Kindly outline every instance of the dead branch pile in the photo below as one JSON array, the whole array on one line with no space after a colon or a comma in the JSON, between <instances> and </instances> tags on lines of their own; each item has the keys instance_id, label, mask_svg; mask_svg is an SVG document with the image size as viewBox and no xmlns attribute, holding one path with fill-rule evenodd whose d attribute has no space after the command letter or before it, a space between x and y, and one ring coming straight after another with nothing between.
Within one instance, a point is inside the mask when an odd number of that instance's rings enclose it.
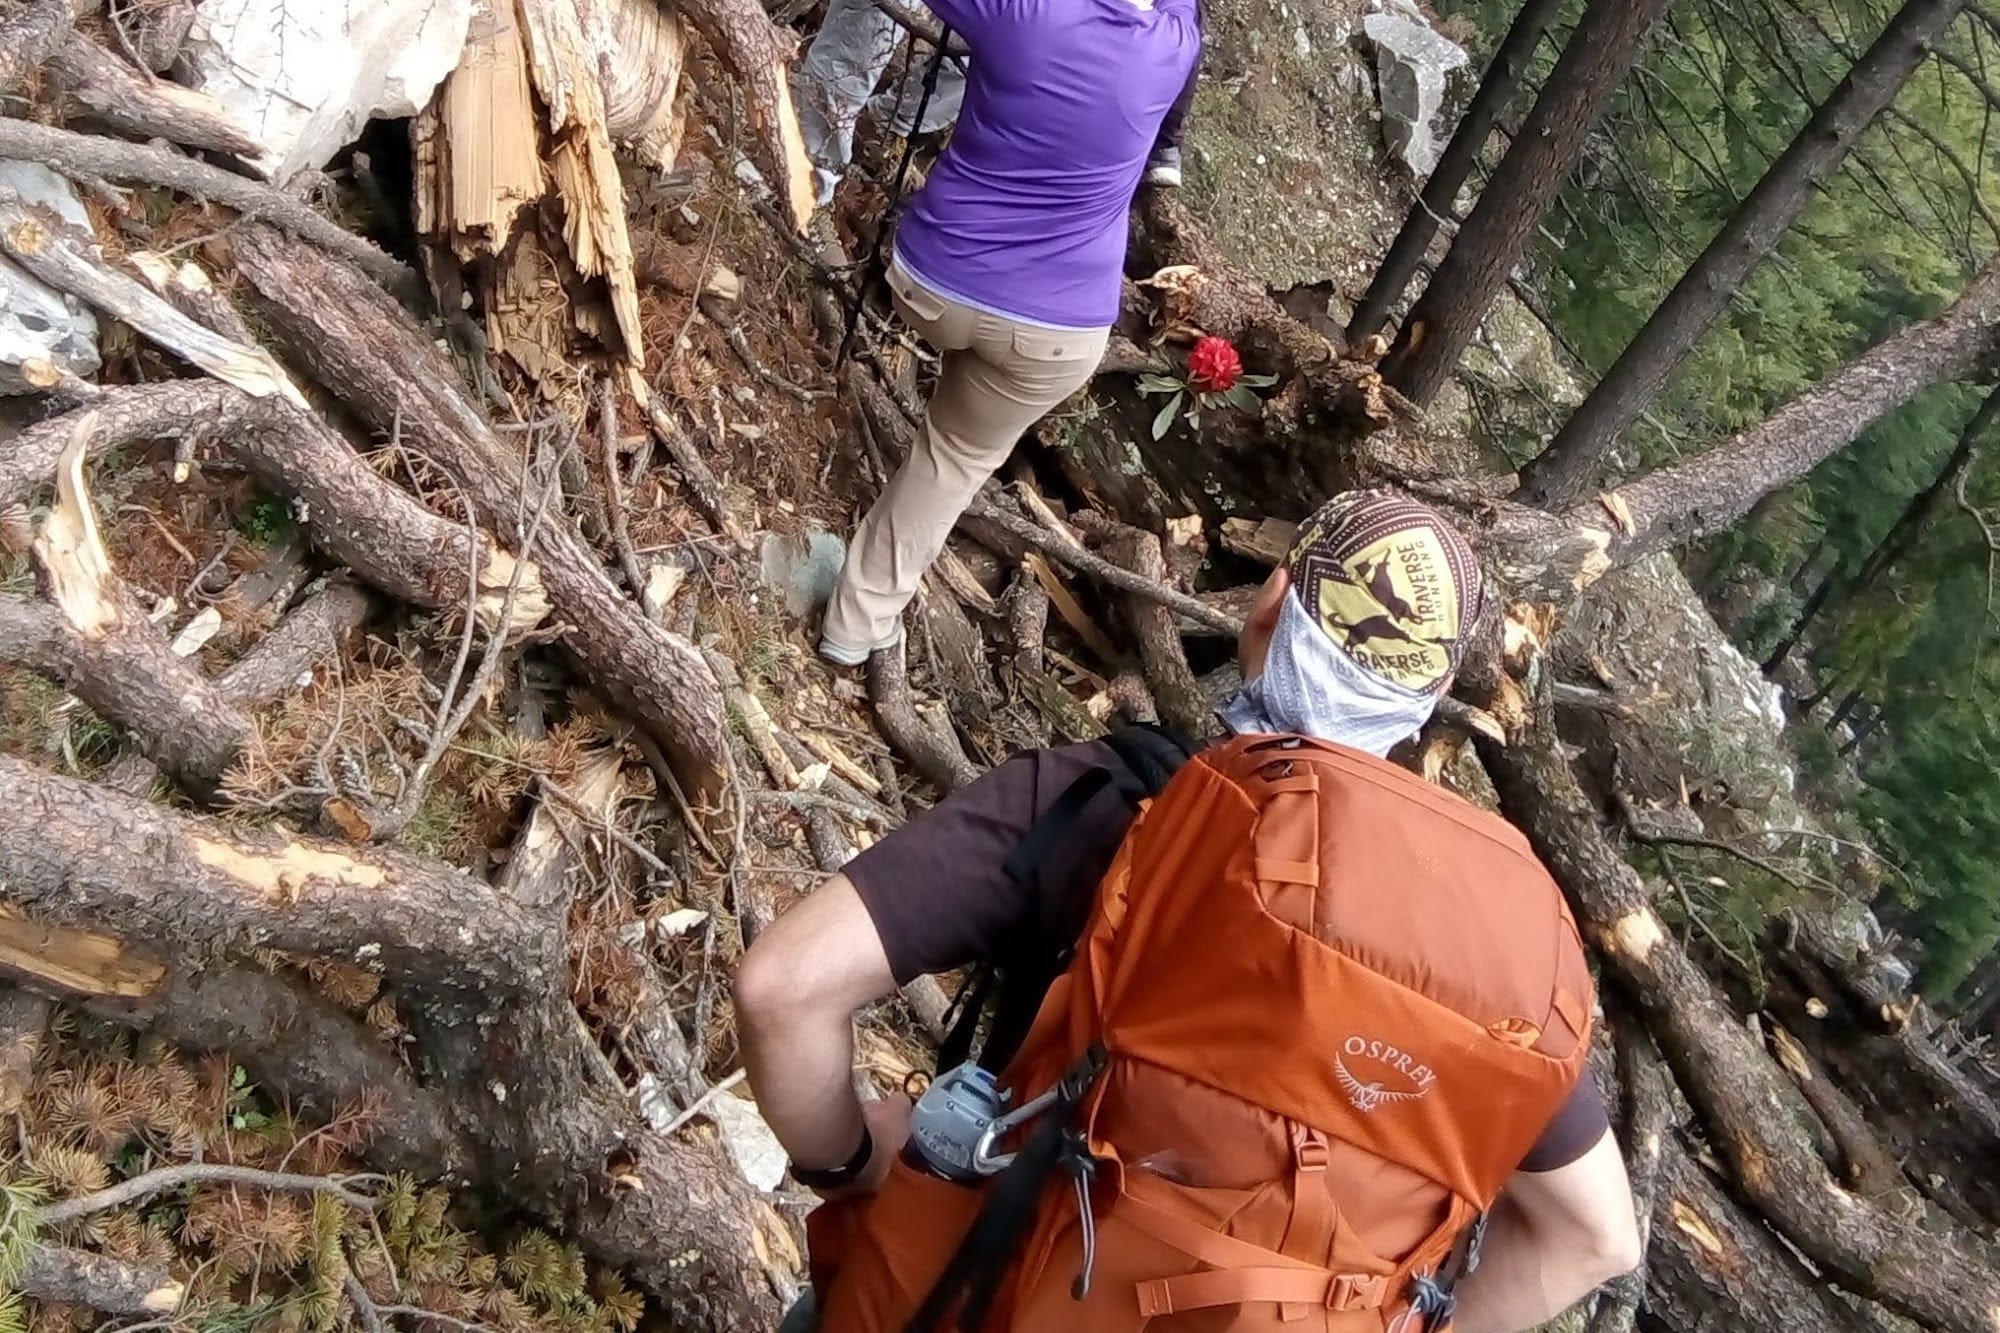
<instances>
[{"instance_id":1,"label":"dead branch pile","mask_svg":"<svg viewBox=\"0 0 2000 1333\"><path fill-rule=\"evenodd\" d=\"M1059 452L1031 446L969 511L913 611L909 654L878 655L860 681L815 666L802 627L817 547L869 500L914 439L917 359L874 315L836 388L830 357L852 281L836 242L803 238L813 196L784 77L792 37L743 0L506 0L438 6L366 39L434 56L436 92L397 112L388 89L356 93L347 134L307 167L321 125L263 114L298 95L290 68L192 87L155 73L227 35L189 24L29 0L0 21L0 282L32 283L75 327L9 367L24 390L0 451L0 1107L34 1084L54 1002L197 1053L224 1051L292 1115L368 1126L337 1144L342 1160L468 1187L553 1227L695 1328L767 1329L800 1283L798 1205L749 1104L732 1090L728 976L735 954L817 875L1021 746L1091 739L1124 718L1204 733L1232 670L1224 649L1300 514L1331 487L1393 479L1460 508L1515 601L1420 754L1433 777L1467 750L1567 888L1605 968L1626 1148L1654 1221L1648 1307L1706 1320L1727 1292L1757 1289L1738 1327L1879 1327L1880 1309L1938 1330L2000 1329L2000 1278L1980 1233L2000 1223L2000 1196L1967 1175L2000 1148L1991 1088L1939 1050L1930 1017L1810 929L1767 942L1775 988L1749 1005L1665 924L1557 738L1550 627L1602 572L1682 532L1723 521L1750 481L1809 464L1772 429L1559 516L1497 500L1506 483L1416 452L1371 361L1294 318L1170 199L1142 200L1142 269L1097 392L1112 426ZM20 1282L40 1299L136 1317L242 1294L69 1223L128 1205L160 1182L104 1176L127 1134L41 1206L48 1232ZM1214 440L1150 432L1128 375L1165 364L1192 331L1229 335L1280 390ZM380 1328L422 1305L341 1216L330 1221L329 1306L354 1327ZM1992 278L1898 345L1948 377L1990 354ZM890 1083L923 1057L944 1002L930 981L867 1026L870 1068ZM365 1215L391 1206L378 1188L288 1183L260 1167L228 1184L274 1200L299 1189ZM346 146L371 112L409 116L410 178ZM1902 392L1867 376L1800 409L1860 415ZM1639 1296L1605 1296L1593 1326L1632 1328Z\"/></svg>"}]
</instances>

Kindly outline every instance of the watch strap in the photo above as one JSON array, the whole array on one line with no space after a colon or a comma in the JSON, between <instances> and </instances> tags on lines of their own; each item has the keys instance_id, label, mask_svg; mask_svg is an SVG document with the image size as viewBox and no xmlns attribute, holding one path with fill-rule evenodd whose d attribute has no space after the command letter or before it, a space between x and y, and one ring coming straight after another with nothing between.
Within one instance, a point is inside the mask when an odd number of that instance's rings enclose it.
<instances>
[{"instance_id":1,"label":"watch strap","mask_svg":"<svg viewBox=\"0 0 2000 1333\"><path fill-rule=\"evenodd\" d=\"M842 1188L855 1182L867 1168L872 1159L875 1146L872 1133L864 1122L861 1142L853 1155L844 1164L829 1168L802 1167L794 1161L790 1166L791 1175L800 1184L808 1188L822 1191Z\"/></svg>"}]
</instances>

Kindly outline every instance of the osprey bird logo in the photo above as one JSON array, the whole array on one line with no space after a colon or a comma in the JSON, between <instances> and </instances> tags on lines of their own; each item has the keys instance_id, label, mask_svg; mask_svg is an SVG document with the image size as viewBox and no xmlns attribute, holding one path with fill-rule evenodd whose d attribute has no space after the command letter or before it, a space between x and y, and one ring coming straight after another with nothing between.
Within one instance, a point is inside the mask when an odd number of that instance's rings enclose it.
<instances>
[{"instance_id":1,"label":"osprey bird logo","mask_svg":"<svg viewBox=\"0 0 2000 1333\"><path fill-rule=\"evenodd\" d=\"M1340 1083L1356 1109L1368 1115L1385 1105L1417 1100L1428 1092L1435 1076L1432 1070L1393 1046L1350 1036L1336 1055L1336 1070ZM1350 1058L1374 1062L1393 1071L1411 1086L1404 1088L1388 1086L1383 1078L1365 1080L1358 1076L1348 1063Z\"/></svg>"}]
</instances>

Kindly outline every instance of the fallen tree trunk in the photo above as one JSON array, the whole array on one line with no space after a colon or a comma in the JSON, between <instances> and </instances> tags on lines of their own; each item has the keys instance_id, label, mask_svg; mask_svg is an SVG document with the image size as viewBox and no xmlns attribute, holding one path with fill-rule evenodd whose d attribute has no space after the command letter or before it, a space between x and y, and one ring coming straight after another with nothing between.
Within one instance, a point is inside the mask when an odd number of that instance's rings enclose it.
<instances>
[{"instance_id":1,"label":"fallen tree trunk","mask_svg":"<svg viewBox=\"0 0 2000 1333\"><path fill-rule=\"evenodd\" d=\"M1913 998L1894 995L1862 978L1867 959L1841 957L1834 940L1813 921L1765 951L1771 974L1770 1006L1796 1038L1808 1062L1884 1134L1897 1176L1969 1227L2000 1225L2000 1180L1982 1166L2000 1154L2000 1122L1991 1095L1940 1051L1923 1030Z\"/></svg>"},{"instance_id":2,"label":"fallen tree trunk","mask_svg":"<svg viewBox=\"0 0 2000 1333\"><path fill-rule=\"evenodd\" d=\"M523 951L535 928L522 912L473 879L387 848L367 851L179 816L164 807L112 795L94 784L47 774L14 758L0 755L0 865L5 865L4 893L43 923L162 941L194 938L242 948L275 948L309 957L343 957L434 992L484 988L506 995L560 983Z\"/></svg>"},{"instance_id":3,"label":"fallen tree trunk","mask_svg":"<svg viewBox=\"0 0 2000 1333\"><path fill-rule=\"evenodd\" d=\"M1635 1001L1744 1196L1831 1280L1906 1317L1956 1333L1991 1333L2000 1327L2000 1276L1975 1249L1855 1196L1827 1175L1808 1133L1784 1111L1792 1096L1780 1072L1718 995L1714 986L1654 913L1643 883L1606 837L1551 728L1543 722L1504 745L1481 738L1480 749L1507 816L1520 826L1563 887L1614 982Z\"/></svg>"},{"instance_id":4,"label":"fallen tree trunk","mask_svg":"<svg viewBox=\"0 0 2000 1333\"><path fill-rule=\"evenodd\" d=\"M1733 1201L1723 1187L1678 1144L1669 1144L1660 1165L1660 1187L1653 1213L1646 1304L1649 1322L1683 1333L1883 1333L1884 1323L1863 1316L1837 1297L1787 1246Z\"/></svg>"},{"instance_id":5,"label":"fallen tree trunk","mask_svg":"<svg viewBox=\"0 0 2000 1333\"><path fill-rule=\"evenodd\" d=\"M1876 421L1933 385L1973 376L1993 361L2000 310L2000 265L1988 265L1945 312L1884 338L1755 425L1670 467L1662 468L1554 516L1509 502L1492 506L1482 547L1514 596L1566 604L1611 567L1721 531L1743 516L1766 494L1798 478L1844 447Z\"/></svg>"},{"instance_id":6,"label":"fallen tree trunk","mask_svg":"<svg viewBox=\"0 0 2000 1333\"><path fill-rule=\"evenodd\" d=\"M615 1086L591 1076L602 1065L568 1000L563 930L567 895L535 909L457 871L393 851L239 831L0 759L0 969L48 994L130 1011L129 1023L178 984L176 1039L228 1036L247 1065L281 1065L285 1086L322 1087L329 1075L302 1059L301 1033L280 1024L246 1033L226 1006L205 1007L192 997L210 978L180 976L134 941L171 941L224 983L253 975L217 961L219 955L254 948L359 964L384 973L411 1034L415 1085L378 1046L390 1088L415 1086L429 1105L444 1107L441 1144L467 1144L471 1177L562 1225L592 1257L631 1273L662 1296L682 1323L737 1333L768 1329L779 1314L774 1281L753 1256L785 1253L776 1231L785 1224L712 1151L650 1131ZM320 1023L350 1073L361 1053L344 1018ZM404 1155L385 1133L370 1150ZM439 1157L425 1172L448 1168L452 1157Z\"/></svg>"},{"instance_id":7,"label":"fallen tree trunk","mask_svg":"<svg viewBox=\"0 0 2000 1333\"><path fill-rule=\"evenodd\" d=\"M451 366L408 317L352 271L267 228L250 227L230 238L237 266L256 288L276 336L288 353L373 427L441 467L465 490L482 521L501 534L520 535L529 486L521 452L505 445L457 385ZM571 629L564 642L594 683L633 713L667 750L687 798L697 809L714 808L724 781L727 755L720 692L701 657L686 641L647 618L638 602L623 595L567 520L545 524L537 550L541 581L557 613Z\"/></svg>"}]
</instances>

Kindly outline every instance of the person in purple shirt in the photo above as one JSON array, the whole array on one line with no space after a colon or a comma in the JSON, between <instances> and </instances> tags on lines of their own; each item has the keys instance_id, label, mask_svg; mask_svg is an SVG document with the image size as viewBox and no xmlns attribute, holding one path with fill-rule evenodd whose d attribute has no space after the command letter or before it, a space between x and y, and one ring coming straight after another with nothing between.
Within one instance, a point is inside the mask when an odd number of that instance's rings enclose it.
<instances>
[{"instance_id":1,"label":"person in purple shirt","mask_svg":"<svg viewBox=\"0 0 2000 1333\"><path fill-rule=\"evenodd\" d=\"M824 623L819 652L833 662L853 666L902 641L901 614L962 511L1028 428L1090 380L1119 311L1130 204L1165 120L1188 86L1202 45L1197 0L932 0L931 8L972 51L962 109L954 135L897 230L887 278L900 315L943 355L917 447L857 529Z\"/></svg>"}]
</instances>

